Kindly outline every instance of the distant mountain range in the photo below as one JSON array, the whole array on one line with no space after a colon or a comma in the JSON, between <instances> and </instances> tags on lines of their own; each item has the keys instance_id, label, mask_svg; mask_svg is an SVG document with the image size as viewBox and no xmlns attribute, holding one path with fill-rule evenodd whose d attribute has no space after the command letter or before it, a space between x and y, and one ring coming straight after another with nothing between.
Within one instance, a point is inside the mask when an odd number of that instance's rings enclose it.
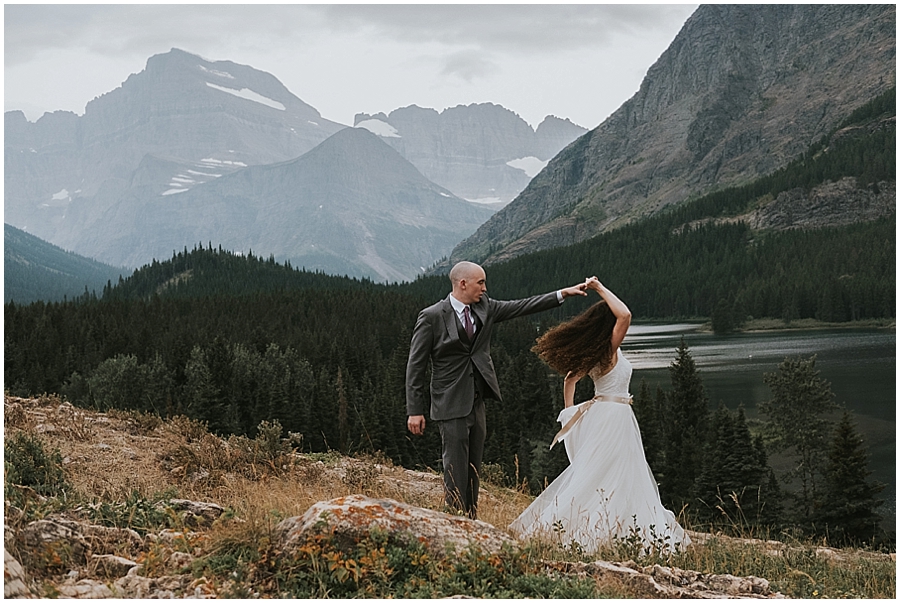
<instances>
[{"instance_id":1,"label":"distant mountain range","mask_svg":"<svg viewBox=\"0 0 900 603\"><path fill-rule=\"evenodd\" d=\"M69 112L48 113L31 124L20 110L5 113L5 221L58 246L111 264L135 267L206 240L292 261L294 265L380 279L410 279L448 253L458 241L472 233L497 208L469 207L458 197L509 201L553 154L586 130L559 118L548 118L536 132L514 113L496 105L475 105L447 110L434 120L402 122L403 144L389 148L390 136L371 137L366 147L374 156L361 155L348 136L337 140L318 156L331 156L335 163L319 166L320 185L312 186L313 174L303 176L307 192L318 196L315 203L290 189L283 162L296 160L348 126L323 119L319 112L291 93L273 75L228 61L211 62L177 49L150 58L143 72L130 76L120 87L89 102L82 117ZM399 189L409 183L416 169L405 160L412 157L419 170L426 164L447 185L437 186L421 178L401 195ZM251 181L272 200L253 199L251 189L229 190L227 186ZM409 108L391 113L406 116L432 110ZM355 179L364 187L356 189L345 185ZM439 200L448 206L442 210L430 207ZM276 179L265 184L257 179L271 176ZM321 204L324 212L306 211ZM493 139L503 144L483 146ZM228 178L246 170L244 177Z\"/></svg>"},{"instance_id":2,"label":"distant mountain range","mask_svg":"<svg viewBox=\"0 0 900 603\"><path fill-rule=\"evenodd\" d=\"M690 17L668 49L649 70L638 92L599 126L560 152L520 195L453 250L448 263L462 258L491 263L539 250L568 245L643 218L710 191L744 183L782 167L831 130L853 110L896 85L896 7L892 5L841 5L703 5Z\"/></svg>"},{"instance_id":3,"label":"distant mountain range","mask_svg":"<svg viewBox=\"0 0 900 603\"><path fill-rule=\"evenodd\" d=\"M231 250L268 256L310 269L388 281L412 280L491 215L491 210L469 203L426 179L412 165L373 134L361 128L345 128L305 154L286 162L247 167L175 194L166 195L156 174L170 174L172 164L148 157L135 172L134 184L121 198L114 211L107 212L94 227L88 245L101 258L121 257L127 266L146 262L148 258L165 258L186 246L210 242Z\"/></svg>"},{"instance_id":4,"label":"distant mountain range","mask_svg":"<svg viewBox=\"0 0 900 603\"><path fill-rule=\"evenodd\" d=\"M455 107L441 111L411 106L393 111L388 115L356 114L354 126L365 128L380 136L421 171L426 177L466 199L501 206L506 204L522 191L531 179L562 149L588 131L568 120L548 115L535 130L515 113L498 105L486 103Z\"/></svg>"},{"instance_id":5,"label":"distant mountain range","mask_svg":"<svg viewBox=\"0 0 900 603\"><path fill-rule=\"evenodd\" d=\"M77 298L87 292L101 295L105 286L118 283L120 276L126 278L130 276L131 270L106 265L64 250L5 223L4 228L4 302L25 304L37 301L59 301Z\"/></svg>"}]
</instances>

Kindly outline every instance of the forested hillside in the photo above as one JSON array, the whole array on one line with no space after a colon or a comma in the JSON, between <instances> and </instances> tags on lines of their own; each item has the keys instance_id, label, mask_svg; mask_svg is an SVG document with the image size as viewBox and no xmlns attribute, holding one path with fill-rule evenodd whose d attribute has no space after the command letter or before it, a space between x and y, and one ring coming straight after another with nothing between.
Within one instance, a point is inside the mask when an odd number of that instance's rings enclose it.
<instances>
[{"instance_id":1,"label":"forested hillside","mask_svg":"<svg viewBox=\"0 0 900 603\"><path fill-rule=\"evenodd\" d=\"M121 275L128 275L132 271L100 263L64 250L8 224L4 224L4 302L28 303L39 300L52 301L77 298L87 292L99 293L110 279L115 280Z\"/></svg>"}]
</instances>

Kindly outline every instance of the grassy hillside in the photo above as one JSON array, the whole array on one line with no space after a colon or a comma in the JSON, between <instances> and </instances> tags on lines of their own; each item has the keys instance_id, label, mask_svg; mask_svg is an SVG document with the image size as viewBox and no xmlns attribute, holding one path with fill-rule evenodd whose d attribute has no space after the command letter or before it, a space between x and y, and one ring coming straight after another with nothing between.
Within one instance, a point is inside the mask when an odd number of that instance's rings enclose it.
<instances>
[{"instance_id":1,"label":"grassy hillside","mask_svg":"<svg viewBox=\"0 0 900 603\"><path fill-rule=\"evenodd\" d=\"M669 557L645 551L626 539L591 555L558 541L522 541L518 550L490 555L471 550L443 560L423 553L411 560L410 551L379 543L377 534L354 544L325 539L309 549L306 557L288 560L278 554L274 526L283 518L301 515L314 503L352 494L391 499L437 511L443 507L440 477L434 473L406 471L377 456L348 457L337 454L296 454L270 430L256 438L220 438L209 433L203 424L177 417L167 420L137 412L113 411L102 413L72 408L54 396L24 399L5 397L5 474L7 550L23 562L35 596L68 596L77 589L143 585L143 595L120 591L118 596L150 596L152 592L237 598L477 597L482 598L646 598L645 582L634 572L619 581L591 571L597 559L660 575L653 564L701 573L696 579L714 584L713 573L768 579L772 591L799 598L894 598L897 592L894 556L851 549L832 549L793 538L790 534L745 533L742 539L693 532L694 545ZM60 518L103 528L130 528L136 532L140 545L116 543L111 536L92 539L93 557L75 547L47 544L42 548L28 543L23 530L33 522ZM480 518L503 530L532 500L531 495L497 484L486 467ZM226 510L217 520L195 522L171 505L174 498L216 503ZM101 562L101 551L132 559L143 565L133 577L117 579Z\"/></svg>"}]
</instances>

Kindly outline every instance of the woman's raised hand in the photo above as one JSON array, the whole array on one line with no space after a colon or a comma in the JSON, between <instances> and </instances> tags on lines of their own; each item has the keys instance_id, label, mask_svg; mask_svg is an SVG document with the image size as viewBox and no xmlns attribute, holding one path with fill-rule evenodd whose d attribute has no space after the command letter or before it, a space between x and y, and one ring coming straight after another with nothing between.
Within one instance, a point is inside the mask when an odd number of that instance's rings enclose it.
<instances>
[{"instance_id":1,"label":"woman's raised hand","mask_svg":"<svg viewBox=\"0 0 900 603\"><path fill-rule=\"evenodd\" d=\"M586 287L595 291L600 292L602 288L602 286L599 281L599 280L595 275L586 279L585 283Z\"/></svg>"}]
</instances>

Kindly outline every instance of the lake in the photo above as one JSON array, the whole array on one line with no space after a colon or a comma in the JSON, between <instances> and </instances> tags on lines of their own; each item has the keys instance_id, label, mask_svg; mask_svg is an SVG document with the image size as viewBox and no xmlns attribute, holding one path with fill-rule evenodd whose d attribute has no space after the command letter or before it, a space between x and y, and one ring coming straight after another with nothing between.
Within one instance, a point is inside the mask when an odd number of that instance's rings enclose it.
<instances>
[{"instance_id":1,"label":"lake","mask_svg":"<svg viewBox=\"0 0 900 603\"><path fill-rule=\"evenodd\" d=\"M785 357L809 357L815 354L820 377L830 382L837 402L851 410L859 432L864 438L870 457L871 478L887 485L879 495L886 503L880 508L892 525L896 512L896 395L895 373L896 346L894 329L832 329L767 331L721 335L698 331L697 324L632 324L622 348L635 368L630 391L637 395L643 378L654 392L657 385L669 390L671 386L668 370L682 336L699 370L712 410L722 401L730 410L743 404L748 419L759 418L756 405L772 396L763 379L763 373L774 372Z\"/></svg>"}]
</instances>

